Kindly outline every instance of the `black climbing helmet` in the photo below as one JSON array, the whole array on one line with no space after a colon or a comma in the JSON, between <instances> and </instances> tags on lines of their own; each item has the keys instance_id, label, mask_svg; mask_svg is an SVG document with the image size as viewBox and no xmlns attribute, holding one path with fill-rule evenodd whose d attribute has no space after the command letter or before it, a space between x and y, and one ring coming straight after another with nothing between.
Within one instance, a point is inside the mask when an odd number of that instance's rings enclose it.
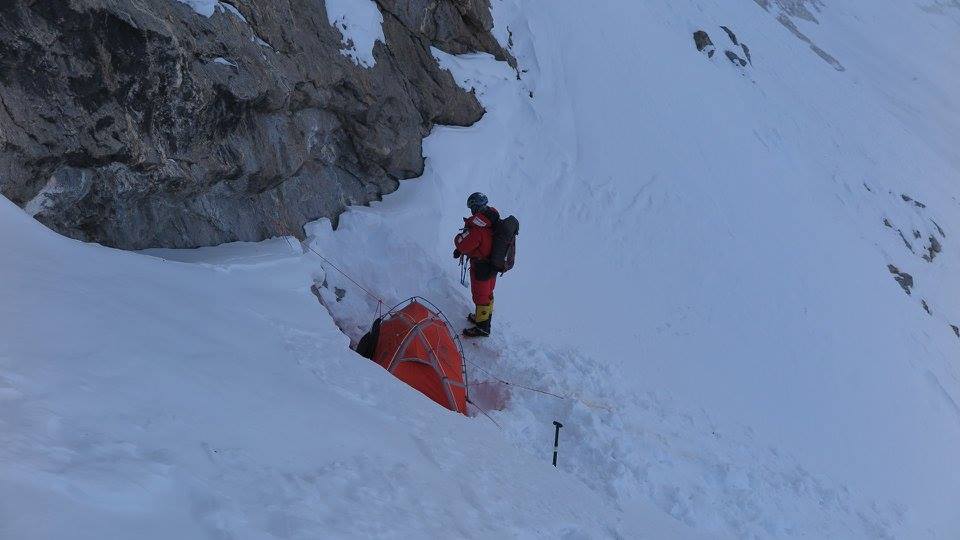
<instances>
[{"instance_id":1,"label":"black climbing helmet","mask_svg":"<svg viewBox=\"0 0 960 540\"><path fill-rule=\"evenodd\" d=\"M475 214L482 211L487 207L488 203L488 199L486 195L479 192L475 192L468 197L467 201L467 205L470 210Z\"/></svg>"}]
</instances>

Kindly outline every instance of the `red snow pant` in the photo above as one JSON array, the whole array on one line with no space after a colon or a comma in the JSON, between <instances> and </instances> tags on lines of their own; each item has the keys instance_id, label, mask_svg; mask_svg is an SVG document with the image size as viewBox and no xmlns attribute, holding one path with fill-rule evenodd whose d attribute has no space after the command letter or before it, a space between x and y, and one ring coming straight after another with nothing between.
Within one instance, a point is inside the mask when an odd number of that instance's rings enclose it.
<instances>
[{"instance_id":1,"label":"red snow pant","mask_svg":"<svg viewBox=\"0 0 960 540\"><path fill-rule=\"evenodd\" d=\"M476 305L486 306L493 303L493 294L496 283L496 273L494 272L490 278L486 280L479 280L477 276L475 266L471 264L470 274L471 280L471 289L473 301Z\"/></svg>"}]
</instances>

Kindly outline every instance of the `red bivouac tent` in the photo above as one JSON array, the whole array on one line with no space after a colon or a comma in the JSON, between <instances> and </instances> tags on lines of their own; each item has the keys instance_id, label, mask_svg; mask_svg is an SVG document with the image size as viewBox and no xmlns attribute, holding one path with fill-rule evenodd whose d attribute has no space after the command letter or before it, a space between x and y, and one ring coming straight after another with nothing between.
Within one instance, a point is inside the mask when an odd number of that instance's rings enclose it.
<instances>
[{"instance_id":1,"label":"red bivouac tent","mask_svg":"<svg viewBox=\"0 0 960 540\"><path fill-rule=\"evenodd\" d=\"M420 302L430 303L420 298L411 298L392 309L374 323L370 333L363 337L357 347L357 352L372 359L398 378L444 407L467 415L467 388L465 366L459 341L438 309L432 310Z\"/></svg>"}]
</instances>

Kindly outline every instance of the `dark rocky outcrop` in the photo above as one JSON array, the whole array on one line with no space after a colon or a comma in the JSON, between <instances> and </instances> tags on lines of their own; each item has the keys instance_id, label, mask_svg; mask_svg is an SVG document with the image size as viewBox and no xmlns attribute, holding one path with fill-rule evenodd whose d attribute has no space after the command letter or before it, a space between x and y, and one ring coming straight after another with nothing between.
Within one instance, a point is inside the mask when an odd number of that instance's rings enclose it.
<instances>
[{"instance_id":1,"label":"dark rocky outcrop","mask_svg":"<svg viewBox=\"0 0 960 540\"><path fill-rule=\"evenodd\" d=\"M823 6L822 0L754 0L760 7L771 13L776 12L776 20L797 38L808 45L811 50L836 70L842 72L846 69L837 59L817 45L810 37L800 31L793 19L798 19L815 24L819 22L813 12L820 11Z\"/></svg>"},{"instance_id":2,"label":"dark rocky outcrop","mask_svg":"<svg viewBox=\"0 0 960 540\"><path fill-rule=\"evenodd\" d=\"M897 229L900 238L904 244L911 253L915 253L914 249L912 245L908 240L904 234L901 229Z\"/></svg>"},{"instance_id":3,"label":"dark rocky outcrop","mask_svg":"<svg viewBox=\"0 0 960 540\"><path fill-rule=\"evenodd\" d=\"M707 32L698 29L693 35L695 45L698 51L706 53L708 58L712 58L715 53L715 47Z\"/></svg>"},{"instance_id":4,"label":"dark rocky outcrop","mask_svg":"<svg viewBox=\"0 0 960 540\"><path fill-rule=\"evenodd\" d=\"M743 67L747 66L747 61L732 51L726 49L725 53L726 57L735 65L740 66L738 67Z\"/></svg>"},{"instance_id":5,"label":"dark rocky outcrop","mask_svg":"<svg viewBox=\"0 0 960 540\"><path fill-rule=\"evenodd\" d=\"M910 229L909 235L904 233L903 228L895 227L888 217L883 217L882 222L885 227L895 230L905 247L912 253L919 256L924 261L931 263L940 255L944 247L937 237L946 238L945 231L932 219L928 219L935 229L920 226L918 222ZM912 211L922 216L927 210L926 205L905 194L900 194L898 198L912 207ZM915 243L920 243L920 249L915 248ZM921 227L927 230L922 231L917 227ZM913 243L908 237L912 237Z\"/></svg>"},{"instance_id":6,"label":"dark rocky outcrop","mask_svg":"<svg viewBox=\"0 0 960 540\"><path fill-rule=\"evenodd\" d=\"M904 202L911 203L915 206L922 209L926 208L926 205L924 203L917 201L908 195L906 194L901 194L901 198Z\"/></svg>"},{"instance_id":7,"label":"dark rocky outcrop","mask_svg":"<svg viewBox=\"0 0 960 540\"><path fill-rule=\"evenodd\" d=\"M931 219L931 221L936 228L938 233L942 238L946 238L945 232L944 231L940 225L935 221Z\"/></svg>"},{"instance_id":8,"label":"dark rocky outcrop","mask_svg":"<svg viewBox=\"0 0 960 540\"><path fill-rule=\"evenodd\" d=\"M728 48L724 50L724 54L734 65L742 68L747 66L752 60L750 51L746 44L742 43L731 29L725 26L720 26L728 38L733 48L741 50L744 56L743 58L736 52ZM697 50L705 54L708 58L712 59L716 52L716 46L707 32L701 29L697 31L693 34L694 42Z\"/></svg>"},{"instance_id":9,"label":"dark rocky outcrop","mask_svg":"<svg viewBox=\"0 0 960 540\"><path fill-rule=\"evenodd\" d=\"M734 45L739 45L739 42L734 32L731 30L726 26L721 25L720 27L728 36Z\"/></svg>"},{"instance_id":10,"label":"dark rocky outcrop","mask_svg":"<svg viewBox=\"0 0 960 540\"><path fill-rule=\"evenodd\" d=\"M928 262L932 262L936 257L942 250L942 246L938 240L932 234L928 238L929 245L924 249L928 252L921 257Z\"/></svg>"},{"instance_id":11,"label":"dark rocky outcrop","mask_svg":"<svg viewBox=\"0 0 960 540\"><path fill-rule=\"evenodd\" d=\"M893 274L896 281L908 295L913 294L911 290L915 284L912 275L901 271L894 265L888 263L888 269L891 274Z\"/></svg>"},{"instance_id":12,"label":"dark rocky outcrop","mask_svg":"<svg viewBox=\"0 0 960 540\"><path fill-rule=\"evenodd\" d=\"M422 36L435 46L452 54L461 54L479 51L492 53L497 59L507 61L515 67L515 60L503 49L490 32L493 26L493 20L488 0L455 0L451 1L423 0L375 0L387 17L393 18L409 30L411 34Z\"/></svg>"},{"instance_id":13,"label":"dark rocky outcrop","mask_svg":"<svg viewBox=\"0 0 960 540\"><path fill-rule=\"evenodd\" d=\"M785 15L814 23L818 22L813 12L818 11L824 6L822 0L756 0L754 1L766 10L770 10L772 6L776 6Z\"/></svg>"},{"instance_id":14,"label":"dark rocky outcrop","mask_svg":"<svg viewBox=\"0 0 960 540\"><path fill-rule=\"evenodd\" d=\"M746 58L747 62L752 64L752 57L751 52L748 46L744 43L740 43L740 46Z\"/></svg>"},{"instance_id":15,"label":"dark rocky outcrop","mask_svg":"<svg viewBox=\"0 0 960 540\"><path fill-rule=\"evenodd\" d=\"M400 180L423 173L422 140L435 124L470 125L484 114L475 96L461 89L430 55L431 45L452 53L483 51L512 62L490 33L489 0L376 0L384 16L383 31L387 43L375 45L376 66L362 68L340 53L342 35L328 21L323 0L225 0L209 19L177 0L28 0L0 3L0 189L5 196L24 207L52 229L72 237L123 248L188 247L238 240L259 240L321 217L335 218L347 205L368 203L396 189Z\"/></svg>"}]
</instances>

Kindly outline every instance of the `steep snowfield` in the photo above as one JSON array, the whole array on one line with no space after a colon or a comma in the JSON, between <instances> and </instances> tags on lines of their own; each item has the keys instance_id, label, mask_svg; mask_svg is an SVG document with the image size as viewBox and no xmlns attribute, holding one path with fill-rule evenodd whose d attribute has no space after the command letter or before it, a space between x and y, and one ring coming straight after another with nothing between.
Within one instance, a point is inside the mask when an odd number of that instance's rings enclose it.
<instances>
[{"instance_id":1,"label":"steep snowfield","mask_svg":"<svg viewBox=\"0 0 960 540\"><path fill-rule=\"evenodd\" d=\"M563 464L624 512L649 500L689 526L742 537L949 538L960 535L960 342L950 326L960 320L958 254L960 175L957 82L960 9L902 2L779 3L766 10L750 2L595 2L587 5L507 0L495 3L499 31L520 61L521 76L482 57L453 58L437 53L466 87L475 87L490 113L476 128L439 130L425 145L427 174L372 209L356 209L341 218L337 232L322 224L310 229L315 246L391 301L414 293L427 295L459 318L470 306L449 253L467 193L486 191L501 211L521 216L520 265L498 285L495 337L470 351L474 360L504 379L571 397L563 401L513 387L506 410L491 413L518 446L536 452L554 418L566 423ZM332 276L331 285L350 291L340 303L325 293L338 325L357 338L374 306L342 278ZM752 65L735 68L722 53L734 46L719 25L727 25L752 51ZM692 33L701 28L709 32L719 51L711 60L694 49ZM914 278L910 296L897 284L887 265Z\"/></svg>"},{"instance_id":2,"label":"steep snowfield","mask_svg":"<svg viewBox=\"0 0 960 540\"><path fill-rule=\"evenodd\" d=\"M550 466L547 440L538 459L512 448L491 424L448 412L348 350L347 343L309 291L317 265L283 239L252 245L231 245L178 255L207 262L187 264L81 244L55 235L4 199L0 201L0 244L5 255L0 294L0 538L191 538L462 537L499 538L529 535L576 538L617 535L622 520L583 484ZM689 533L651 506L638 533L646 537L685 536Z\"/></svg>"},{"instance_id":3,"label":"steep snowfield","mask_svg":"<svg viewBox=\"0 0 960 540\"><path fill-rule=\"evenodd\" d=\"M176 255L206 262L185 264L83 244L56 236L4 199L0 201L0 244L4 253L0 298L0 538L180 538L461 537L500 538L519 535L582 538L617 534L621 519L579 482L549 466L546 449L537 461L509 446L489 424L449 413L352 352L309 290L317 265L281 239L254 245L233 245ZM638 531L652 536L689 534L649 507L654 529Z\"/></svg>"},{"instance_id":4,"label":"steep snowfield","mask_svg":"<svg viewBox=\"0 0 960 540\"><path fill-rule=\"evenodd\" d=\"M960 325L960 152L957 43L960 10L949 3L884 0L853 2L679 0L667 2L493 0L498 34L519 60L520 74L486 56L438 56L465 87L475 87L489 114L473 128L441 128L425 142L426 173L372 208L356 208L341 217L336 232L325 220L307 226L307 243L388 302L423 294L457 321L471 307L450 244L470 191L485 191L500 210L522 220L518 267L498 284L493 338L466 344L475 399L497 423L450 414L346 348L368 328L377 303L290 239L183 252L123 253L59 238L0 200L0 247L5 255L0 287L0 538L213 537L483 537L655 537L955 538L960 534L960 341L949 325ZM749 46L752 63L737 68L723 54L734 47L721 24ZM559 472L548 465L553 420L563 421ZM707 30L718 51L711 60L694 48L692 33ZM333 320L309 291L316 283Z\"/></svg>"}]
</instances>

